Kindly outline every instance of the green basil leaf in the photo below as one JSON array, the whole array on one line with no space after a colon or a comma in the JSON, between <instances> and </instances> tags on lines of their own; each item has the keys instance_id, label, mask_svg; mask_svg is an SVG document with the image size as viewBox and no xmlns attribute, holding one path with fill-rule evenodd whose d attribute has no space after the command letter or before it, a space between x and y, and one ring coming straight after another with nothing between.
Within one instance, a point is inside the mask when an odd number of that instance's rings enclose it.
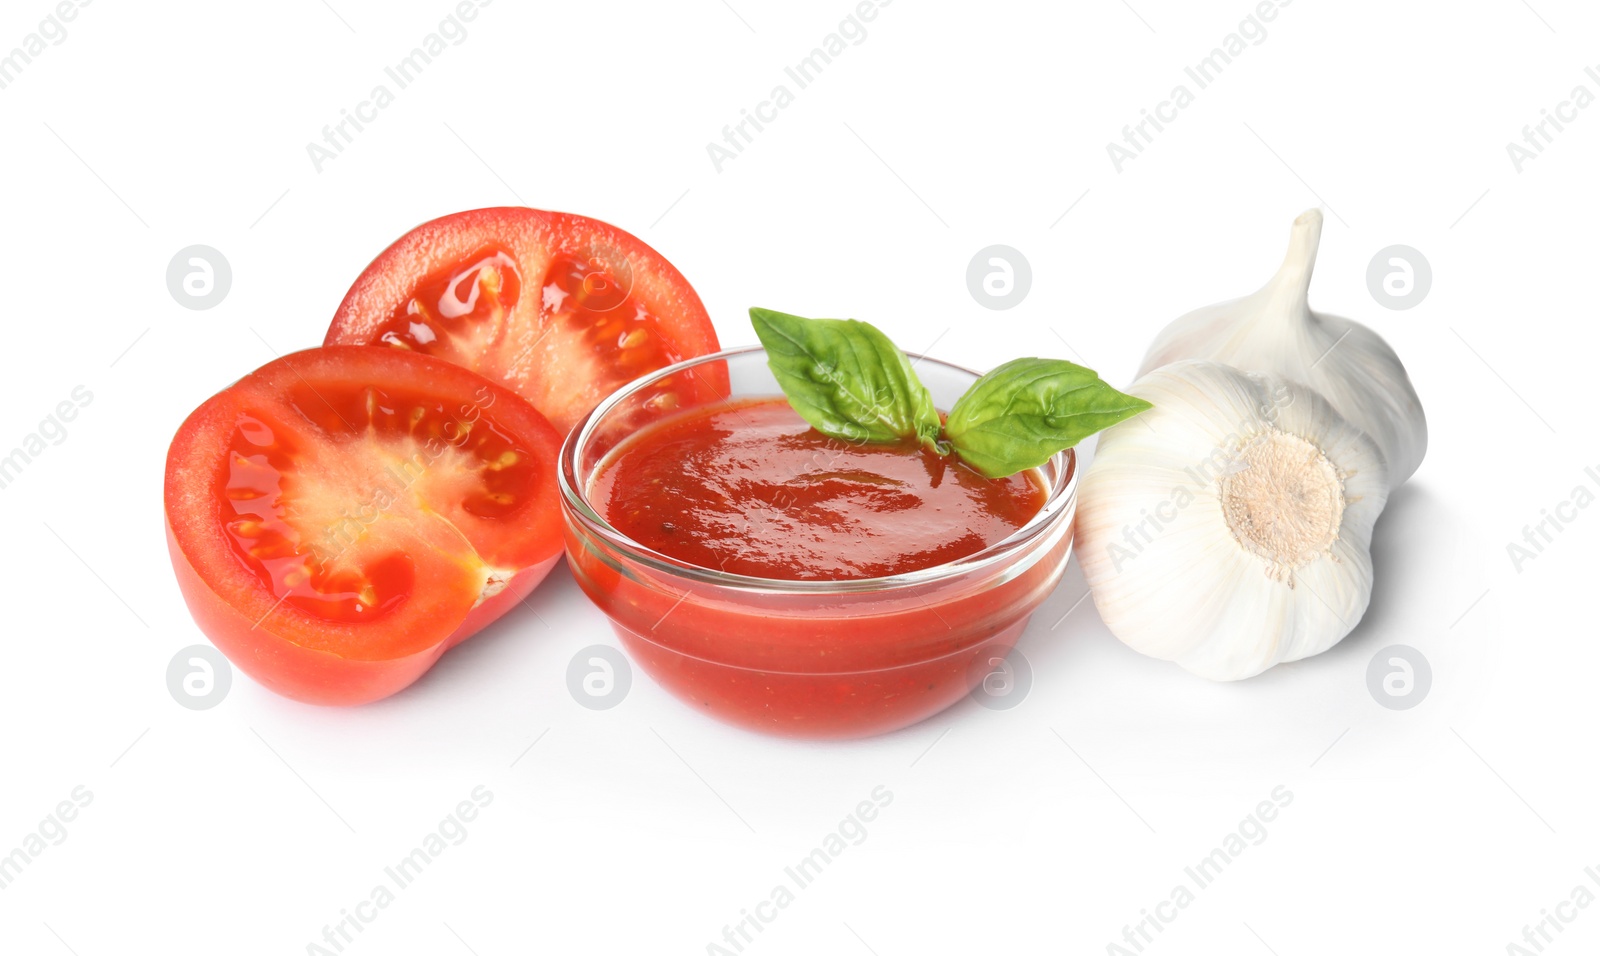
<instances>
[{"instance_id":1,"label":"green basil leaf","mask_svg":"<svg viewBox=\"0 0 1600 956\"><path fill-rule=\"evenodd\" d=\"M1005 363L980 378L953 406L944 429L954 449L966 463L989 478L1005 477L1042 465L1058 452L1091 435L1152 407L1147 401L1121 393L1101 380L1093 370L1063 360L1024 358Z\"/></svg>"},{"instance_id":2,"label":"green basil leaf","mask_svg":"<svg viewBox=\"0 0 1600 956\"><path fill-rule=\"evenodd\" d=\"M912 437L929 446L944 450L939 443L940 416L927 389L920 382L906 357L881 331L866 323L849 319L811 319L754 307L749 310L756 332L767 352L769 365L791 405L812 427L831 437L854 442L886 443Z\"/></svg>"}]
</instances>

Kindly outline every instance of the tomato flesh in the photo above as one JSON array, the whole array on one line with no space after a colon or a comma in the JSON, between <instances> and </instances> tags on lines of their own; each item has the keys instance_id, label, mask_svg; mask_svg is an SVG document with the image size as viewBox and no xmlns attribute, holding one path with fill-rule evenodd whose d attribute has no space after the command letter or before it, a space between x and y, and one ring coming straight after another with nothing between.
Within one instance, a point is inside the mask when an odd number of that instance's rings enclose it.
<instances>
[{"instance_id":1,"label":"tomato flesh","mask_svg":"<svg viewBox=\"0 0 1600 956\"><path fill-rule=\"evenodd\" d=\"M386 387L345 385L291 388L286 397L294 414L285 416L254 408L241 416L229 446L229 469L218 476L218 497L225 502L224 523L236 554L281 599L327 618L352 622L377 617L403 600L414 584L414 568L393 533L426 538L461 561L471 560L450 531L466 536L474 554L486 565L530 560L533 556L506 553L515 545L478 532L480 522L450 522L450 529L423 529L423 523L458 510L466 517L505 519L533 489L539 472L532 453L502 429L480 417L476 426L452 414L440 399L406 386ZM396 530L377 524L399 520L407 526Z\"/></svg>"},{"instance_id":2,"label":"tomato flesh","mask_svg":"<svg viewBox=\"0 0 1600 956\"><path fill-rule=\"evenodd\" d=\"M564 432L618 387L646 373L718 349L715 332L696 294L674 267L638 239L605 223L579 216L513 208L468 211L422 225L387 249L356 281L330 326L326 344L376 344L435 355L471 369L520 393ZM725 383L715 378L693 396L666 393L669 383L662 383L661 405L672 407L726 394Z\"/></svg>"},{"instance_id":3,"label":"tomato flesh","mask_svg":"<svg viewBox=\"0 0 1600 956\"><path fill-rule=\"evenodd\" d=\"M390 680L373 681L372 667L361 668L362 679L339 686L337 661L376 665L441 653L511 606L500 593L526 594L554 561L561 547L555 515L554 467L560 436L529 404L467 371L430 357L374 349L342 347L311 350L273 362L202 405L181 428L169 454L166 499L170 543L187 599L203 629L240 667L287 695L327 703L356 703L394 692L421 673L412 659ZM333 656L314 667L255 673L265 659L296 654L282 645Z\"/></svg>"},{"instance_id":4,"label":"tomato flesh","mask_svg":"<svg viewBox=\"0 0 1600 956\"><path fill-rule=\"evenodd\" d=\"M422 280L410 296L375 333L382 344L439 356L482 373L490 349L503 338L508 313L518 304L522 283L516 262L505 250L489 246Z\"/></svg>"}]
</instances>

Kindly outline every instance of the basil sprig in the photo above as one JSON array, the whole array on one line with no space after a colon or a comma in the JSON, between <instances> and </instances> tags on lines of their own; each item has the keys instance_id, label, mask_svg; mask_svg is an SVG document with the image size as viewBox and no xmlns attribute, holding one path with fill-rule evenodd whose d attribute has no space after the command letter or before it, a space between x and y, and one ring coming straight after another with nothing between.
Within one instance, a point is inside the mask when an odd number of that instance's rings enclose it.
<instances>
[{"instance_id":1,"label":"basil sprig","mask_svg":"<svg viewBox=\"0 0 1600 956\"><path fill-rule=\"evenodd\" d=\"M866 323L849 319L811 319L754 307L749 311L758 336L767 350L769 365L793 408L813 427L829 436L855 442L884 443L914 436L923 444L932 447L938 442L941 421L929 391L920 382L906 357L881 331Z\"/></svg>"},{"instance_id":2,"label":"basil sprig","mask_svg":"<svg viewBox=\"0 0 1600 956\"><path fill-rule=\"evenodd\" d=\"M953 406L945 423L906 357L879 329L858 320L812 319L752 307L751 318L781 389L799 415L824 435L858 443L886 443L911 438L941 454L954 453L975 470L989 478L1003 478L1042 465L1061 450L1151 407L1150 403L1112 388L1088 368L1058 359L1026 358L1009 361L980 378Z\"/></svg>"},{"instance_id":3,"label":"basil sprig","mask_svg":"<svg viewBox=\"0 0 1600 956\"><path fill-rule=\"evenodd\" d=\"M955 451L971 467L989 477L1002 477L1042 465L1063 449L1151 407L1149 402L1120 392L1101 380L1093 370L1060 359L1021 358L1003 364L980 378L953 406L944 428Z\"/></svg>"}]
</instances>

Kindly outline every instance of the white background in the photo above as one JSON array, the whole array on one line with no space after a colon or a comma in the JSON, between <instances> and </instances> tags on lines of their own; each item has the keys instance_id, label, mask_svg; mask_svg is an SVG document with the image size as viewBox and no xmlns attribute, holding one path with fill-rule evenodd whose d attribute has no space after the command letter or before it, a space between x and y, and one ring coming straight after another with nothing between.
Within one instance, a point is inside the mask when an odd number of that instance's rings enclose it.
<instances>
[{"instance_id":1,"label":"white background","mask_svg":"<svg viewBox=\"0 0 1600 956\"><path fill-rule=\"evenodd\" d=\"M720 174L705 151L853 9L838 2L495 3L334 161L317 173L305 151L453 9L447 0L99 3L1 92L0 258L6 306L0 450L10 450L80 384L94 400L0 497L7 656L0 698L0 855L11 851L79 784L94 801L0 896L0 936L8 953L303 953L479 784L495 799L454 845L346 948L346 953L705 952L880 784L894 803L744 951L751 953L1105 952L1279 785L1294 801L1146 953L1499 953L1570 894L1600 857L1594 795L1596 507L1517 573L1505 549L1600 466L1594 416L1597 107L1588 108L1518 173L1505 150L1600 64L1600 12L1575 0L1294 3L1120 175L1105 151L1253 9L1249 2L895 3ZM1163 323L1193 307L1254 291L1278 264L1293 216L1319 203L1328 211L1312 305L1373 324L1404 357L1431 419L1429 458L1379 521L1373 609L1333 651L1238 685L1212 685L1125 649L1099 623L1075 564L1021 641L1035 678L1027 700L1007 712L964 703L916 728L855 744L783 742L709 723L637 673L630 697L606 713L578 707L564 681L573 654L614 637L562 568L518 610L393 699L358 709L318 709L274 697L237 672L229 698L205 713L179 708L164 683L169 659L203 638L186 613L163 549L160 493L166 442L191 407L277 352L316 345L347 284L383 246L420 221L462 208L518 203L590 214L636 232L695 283L727 344L750 343L746 306L872 319L904 346L984 368L1024 353L1079 358L1122 385ZM1031 294L1010 312L979 308L964 285L972 253L995 242L1022 249L1035 270ZM172 254L196 242L222 249L234 268L231 294L210 312L181 309L164 284ZM1368 259L1394 242L1415 246L1433 263L1432 293L1411 311L1380 309L1365 285ZM1367 662L1392 643L1418 648L1433 664L1432 693L1411 711L1384 710L1366 690ZM13 0L0 11L0 52L21 40L53 8L47 0ZM1588 952L1600 942L1600 906L1580 911L1547 951Z\"/></svg>"}]
</instances>

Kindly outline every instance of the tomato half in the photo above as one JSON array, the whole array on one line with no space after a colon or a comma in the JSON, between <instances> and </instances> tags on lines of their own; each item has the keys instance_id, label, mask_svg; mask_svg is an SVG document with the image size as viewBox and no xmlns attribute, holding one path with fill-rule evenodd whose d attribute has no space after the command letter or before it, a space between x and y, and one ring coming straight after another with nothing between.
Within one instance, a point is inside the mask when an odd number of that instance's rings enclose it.
<instances>
[{"instance_id":1,"label":"tomato half","mask_svg":"<svg viewBox=\"0 0 1600 956\"><path fill-rule=\"evenodd\" d=\"M168 452L164 497L169 548L182 592L198 625L235 665L265 686L292 698L321 704L357 704L389 696L413 682L447 650L511 608L546 575L562 550L555 472L561 435L540 413L514 393L444 360L395 350L333 346L299 352L271 362L205 402L180 427Z\"/></svg>"},{"instance_id":2,"label":"tomato half","mask_svg":"<svg viewBox=\"0 0 1600 956\"><path fill-rule=\"evenodd\" d=\"M435 355L469 368L521 394L564 433L619 386L646 373L719 348L714 328L697 294L675 267L639 239L609 224L582 216L515 207L470 210L427 222L400 238L369 265L346 295L331 324L324 344L383 345ZM655 401L664 410L726 395L725 372L708 369L703 380L663 382ZM689 386L698 394L681 394Z\"/></svg>"}]
</instances>

